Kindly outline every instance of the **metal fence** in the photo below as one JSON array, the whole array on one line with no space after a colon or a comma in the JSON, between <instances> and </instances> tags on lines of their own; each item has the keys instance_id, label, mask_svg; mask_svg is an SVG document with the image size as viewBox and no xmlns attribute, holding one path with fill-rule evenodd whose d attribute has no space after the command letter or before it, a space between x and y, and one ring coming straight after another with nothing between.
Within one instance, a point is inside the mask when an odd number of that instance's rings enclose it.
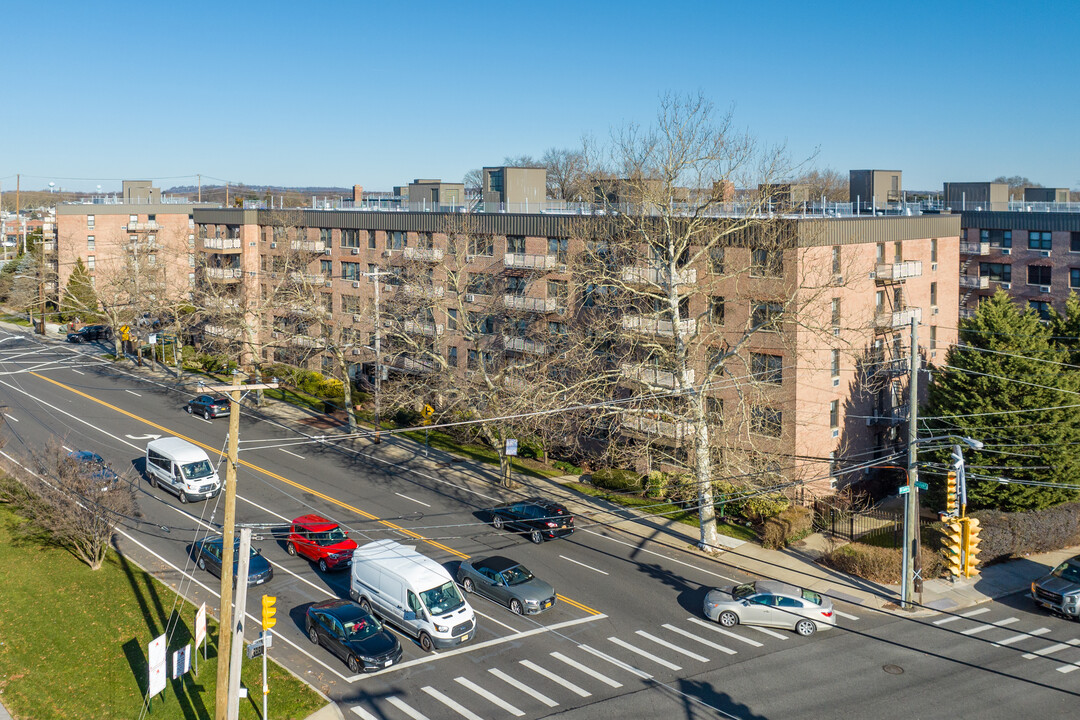
<instances>
[{"instance_id":1,"label":"metal fence","mask_svg":"<svg viewBox=\"0 0 1080 720\"><path fill-rule=\"evenodd\" d=\"M901 547L903 531L903 511L879 510L855 511L848 509L835 507L820 499L815 499L812 504L814 529L850 541L873 541L873 544L896 548Z\"/></svg>"}]
</instances>

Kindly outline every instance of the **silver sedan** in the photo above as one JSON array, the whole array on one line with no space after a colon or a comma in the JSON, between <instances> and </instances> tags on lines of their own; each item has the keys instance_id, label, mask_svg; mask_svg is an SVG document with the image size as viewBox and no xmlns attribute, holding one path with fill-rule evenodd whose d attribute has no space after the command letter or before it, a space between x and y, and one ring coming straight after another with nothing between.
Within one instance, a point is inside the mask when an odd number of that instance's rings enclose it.
<instances>
[{"instance_id":1,"label":"silver sedan","mask_svg":"<svg viewBox=\"0 0 1080 720\"><path fill-rule=\"evenodd\" d=\"M552 607L556 601L555 589L546 582L535 577L525 566L502 556L492 556L481 560L461 562L457 574L457 580L467 593L477 593L505 605L515 614L537 614Z\"/></svg>"},{"instance_id":2,"label":"silver sedan","mask_svg":"<svg viewBox=\"0 0 1080 720\"><path fill-rule=\"evenodd\" d=\"M811 636L819 629L834 627L836 623L831 600L815 592L777 581L758 581L721 589L711 589L704 599L704 615L726 627L742 624L766 626L790 629L802 636Z\"/></svg>"}]
</instances>

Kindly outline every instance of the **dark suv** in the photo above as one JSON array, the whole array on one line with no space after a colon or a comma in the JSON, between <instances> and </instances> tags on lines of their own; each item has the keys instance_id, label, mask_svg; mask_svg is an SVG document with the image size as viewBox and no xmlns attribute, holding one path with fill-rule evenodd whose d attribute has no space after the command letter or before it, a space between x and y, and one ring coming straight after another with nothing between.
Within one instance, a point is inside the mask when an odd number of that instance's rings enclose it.
<instances>
[{"instance_id":1,"label":"dark suv","mask_svg":"<svg viewBox=\"0 0 1080 720\"><path fill-rule=\"evenodd\" d=\"M530 499L491 509L492 524L497 529L507 528L528 535L530 540L538 545L546 539L553 539L574 533L574 519L566 507L558 503L541 498Z\"/></svg>"},{"instance_id":2,"label":"dark suv","mask_svg":"<svg viewBox=\"0 0 1080 720\"><path fill-rule=\"evenodd\" d=\"M66 337L67 341L72 343L89 342L97 341L102 339L109 340L112 334L108 326L102 325L88 325L75 332L68 333Z\"/></svg>"},{"instance_id":3,"label":"dark suv","mask_svg":"<svg viewBox=\"0 0 1080 720\"><path fill-rule=\"evenodd\" d=\"M223 396L200 395L188 402L185 409L188 414L193 414L200 415L206 419L229 416L230 412L230 398Z\"/></svg>"}]
</instances>

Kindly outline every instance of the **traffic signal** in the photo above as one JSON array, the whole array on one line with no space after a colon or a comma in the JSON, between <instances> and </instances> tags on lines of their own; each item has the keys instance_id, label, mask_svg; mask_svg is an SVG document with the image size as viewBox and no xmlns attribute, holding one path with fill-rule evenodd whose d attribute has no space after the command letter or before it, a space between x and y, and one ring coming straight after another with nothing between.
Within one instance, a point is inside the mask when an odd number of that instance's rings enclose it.
<instances>
[{"instance_id":1,"label":"traffic signal","mask_svg":"<svg viewBox=\"0 0 1080 720\"><path fill-rule=\"evenodd\" d=\"M953 471L949 471L947 475L946 488L946 513L952 515L956 514L958 506L957 481L957 474Z\"/></svg>"},{"instance_id":2,"label":"traffic signal","mask_svg":"<svg viewBox=\"0 0 1080 720\"><path fill-rule=\"evenodd\" d=\"M978 553L978 546L980 542L980 522L975 518L965 518L966 522L965 534L964 557L964 575L969 578L978 573L976 568Z\"/></svg>"},{"instance_id":3,"label":"traffic signal","mask_svg":"<svg viewBox=\"0 0 1080 720\"><path fill-rule=\"evenodd\" d=\"M961 518L949 518L943 524L945 560L948 571L954 577L959 577L963 573L964 567L963 561L964 539L964 533L963 528L965 524Z\"/></svg>"},{"instance_id":4,"label":"traffic signal","mask_svg":"<svg viewBox=\"0 0 1080 720\"><path fill-rule=\"evenodd\" d=\"M264 631L268 630L276 624L275 614L276 616L276 608L274 607L276 600L276 596L262 595L262 626Z\"/></svg>"}]
</instances>

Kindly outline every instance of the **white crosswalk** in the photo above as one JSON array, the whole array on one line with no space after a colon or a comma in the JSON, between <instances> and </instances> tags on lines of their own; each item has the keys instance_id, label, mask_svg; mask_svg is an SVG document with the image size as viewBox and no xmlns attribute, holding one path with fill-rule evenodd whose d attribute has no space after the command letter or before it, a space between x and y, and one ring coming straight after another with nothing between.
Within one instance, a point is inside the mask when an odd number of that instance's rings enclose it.
<instances>
[{"instance_id":1,"label":"white crosswalk","mask_svg":"<svg viewBox=\"0 0 1080 720\"><path fill-rule=\"evenodd\" d=\"M1076 650L1080 650L1080 639L1075 638L1046 644L1049 639L1041 637L1052 633L1049 627L1038 627L1002 638L993 638L994 631L1006 629L1015 630L1022 621L1020 617L1010 616L987 622L973 619L991 612L991 607L983 607L963 613L949 615L934 621L933 625L940 627L960 622L956 629L947 628L961 636L988 636L990 647L1001 648L1023 644L1028 651L1019 656L1025 660L1044 659L1057 660L1063 663L1055 668L1058 673L1068 674L1080 668L1080 660L1076 659ZM974 623L969 627L959 628L968 623Z\"/></svg>"}]
</instances>

